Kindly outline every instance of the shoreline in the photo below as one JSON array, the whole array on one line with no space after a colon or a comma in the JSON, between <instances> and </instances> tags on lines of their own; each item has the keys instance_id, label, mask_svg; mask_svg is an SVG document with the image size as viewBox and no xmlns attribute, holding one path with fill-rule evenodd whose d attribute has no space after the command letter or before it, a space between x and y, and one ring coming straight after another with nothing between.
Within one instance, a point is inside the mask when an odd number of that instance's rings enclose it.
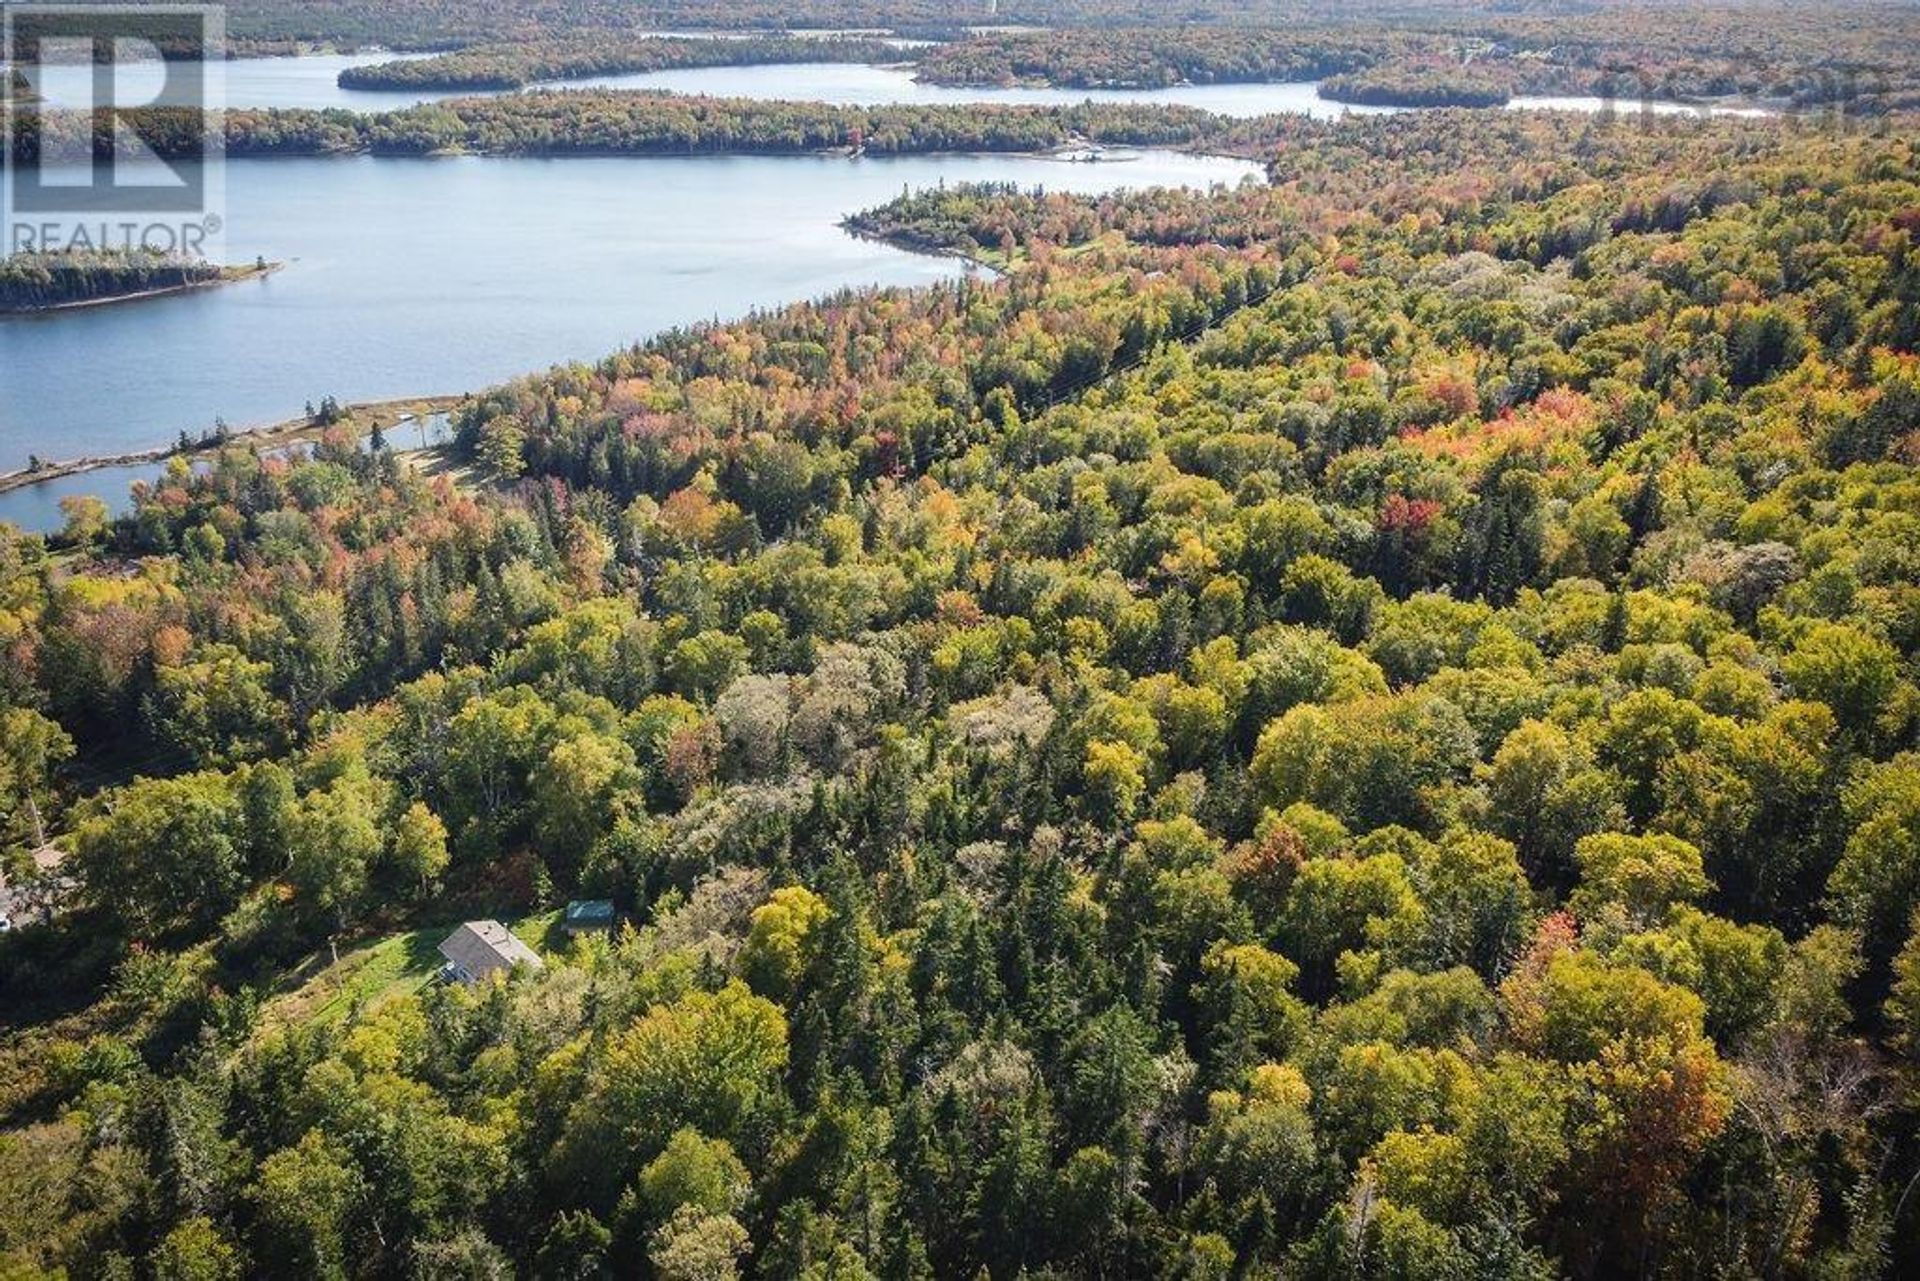
<instances>
[{"instance_id":1,"label":"shoreline","mask_svg":"<svg viewBox=\"0 0 1920 1281\"><path fill-rule=\"evenodd\" d=\"M417 418L451 410L470 397L471 393L408 397L351 404L343 407L343 417L323 427L302 416L232 433L223 443L208 442L183 451L176 443L113 455L95 455L41 464L37 469L22 468L0 474L0 494L95 471L161 462L175 456L190 457L236 445L284 446L317 439L336 427L359 427L365 433L376 429L386 431Z\"/></svg>"},{"instance_id":2,"label":"shoreline","mask_svg":"<svg viewBox=\"0 0 1920 1281\"><path fill-rule=\"evenodd\" d=\"M860 227L855 221L858 215L850 215L838 224L845 233L857 239L888 246L900 251L922 256L957 260L972 268L999 276L1007 274L1016 265L1012 260L996 261L980 254L970 253L958 247L924 239L908 231Z\"/></svg>"},{"instance_id":3,"label":"shoreline","mask_svg":"<svg viewBox=\"0 0 1920 1281\"><path fill-rule=\"evenodd\" d=\"M1092 147L1139 153L1159 152L1246 163L1265 170L1255 147L1221 148L1208 141L1091 142L1071 139L1042 145L1011 148L946 147L890 151L856 150L847 142L804 148L729 148L713 150L638 151L609 147L575 147L523 149L473 148L457 145L426 150L384 150L371 146L324 148L295 152L229 153L227 163L266 164L283 161L376 159L402 161L469 160L531 160L564 161L576 159L616 160L805 159L841 158L886 160L959 157L1022 158L1087 164L1067 153ZM1128 163L1138 157L1122 156L1096 161L1105 164Z\"/></svg>"},{"instance_id":4,"label":"shoreline","mask_svg":"<svg viewBox=\"0 0 1920 1281\"><path fill-rule=\"evenodd\" d=\"M113 294L49 304L13 307L0 307L0 317L31 317L195 293L252 280L264 279L283 269L286 263L273 262L260 266L225 267L218 278L187 282L127 293Z\"/></svg>"},{"instance_id":5,"label":"shoreline","mask_svg":"<svg viewBox=\"0 0 1920 1281\"><path fill-rule=\"evenodd\" d=\"M303 416L234 431L222 442L195 440L189 449L175 443L112 454L88 455L0 472L0 495L93 472L159 463L173 457L212 454L230 445L282 446L318 438L335 426L357 427L362 435L374 429L389 430L413 418L448 411L478 394L470 389L462 392L353 403L343 406L344 418L323 428ZM1091 147L1114 146L1127 151L1158 151L1251 164L1254 178L1262 177L1261 167L1247 156L1174 144L1139 145L1093 144L1083 139L1072 139L1040 149L994 152L973 151L901 153L903 159L932 155L977 155L1015 157L1058 163L1083 163L1072 153ZM1014 265L902 234L859 228L850 213L836 224L844 234L913 255L956 260L991 276L1003 275ZM839 147L783 153L786 157L861 159L866 155ZM64 307L131 301L134 294L0 316L49 314ZM370 153L341 151L307 156L264 156L259 159L301 159L350 158ZM143 293L141 297L213 287L233 281L219 280ZM517 154L510 158L565 160L585 155L575 152L552 156ZM272 263L264 274L254 267L244 267L242 279L272 273L286 264ZM700 154L674 153L648 159L701 159ZM446 152L394 158L411 159L451 158ZM1107 157L1102 163L1123 163L1136 157ZM452 153L480 159L487 153Z\"/></svg>"},{"instance_id":6,"label":"shoreline","mask_svg":"<svg viewBox=\"0 0 1920 1281\"><path fill-rule=\"evenodd\" d=\"M224 442L197 441L185 451L176 443L112 454L88 455L0 472L0 495L96 471L153 464L175 457L215 452L228 445L286 445L320 437L332 426L357 425L364 433L375 428L387 430L412 417L447 411L477 394L471 391L355 403L344 406L345 418L329 427L319 427L303 416L232 432ZM933 243L915 243L911 237L870 232L851 225L852 214L838 224L845 234L915 255L956 259L993 275L1003 274L1008 266ZM1071 153L1094 144L1076 138L1041 149L1000 152L912 153L1011 156L1058 163L1076 163ZM226 279L120 296L0 315L45 315L76 306L95 306L234 282ZM1157 150L1251 163L1246 157L1166 145L1125 148L1142 151ZM784 153L791 158L867 158L844 147ZM243 268L241 279L269 274L285 265L273 262L264 274L254 267ZM348 158L369 153L339 151L326 156L260 158ZM518 156L524 158L565 160L582 154L576 152L555 156ZM652 158L697 159L703 156L679 153ZM398 158L431 159L433 154Z\"/></svg>"}]
</instances>

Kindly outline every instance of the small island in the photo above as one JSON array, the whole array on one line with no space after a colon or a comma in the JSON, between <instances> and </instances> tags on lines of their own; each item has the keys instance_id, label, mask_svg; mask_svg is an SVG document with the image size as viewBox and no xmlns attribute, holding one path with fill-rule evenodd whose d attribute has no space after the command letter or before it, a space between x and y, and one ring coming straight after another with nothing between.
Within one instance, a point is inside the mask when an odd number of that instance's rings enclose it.
<instances>
[{"instance_id":1,"label":"small island","mask_svg":"<svg viewBox=\"0 0 1920 1281\"><path fill-rule=\"evenodd\" d=\"M19 253L0 260L0 314L32 313L102 305L190 291L268 275L282 266L263 259L241 266L226 266L193 258L135 249L131 250L83 250Z\"/></svg>"}]
</instances>

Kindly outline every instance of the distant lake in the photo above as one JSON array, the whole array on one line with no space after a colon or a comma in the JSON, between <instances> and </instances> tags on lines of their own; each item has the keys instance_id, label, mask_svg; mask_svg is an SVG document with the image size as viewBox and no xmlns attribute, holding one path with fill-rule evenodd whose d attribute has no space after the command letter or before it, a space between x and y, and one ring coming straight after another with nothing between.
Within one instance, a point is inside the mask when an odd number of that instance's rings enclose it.
<instances>
[{"instance_id":1,"label":"distant lake","mask_svg":"<svg viewBox=\"0 0 1920 1281\"><path fill-rule=\"evenodd\" d=\"M564 81L567 87L665 91L767 100L815 101L839 105L1020 103L1074 105L1088 100L1120 103L1155 102L1191 106L1238 118L1289 111L1328 118L1394 109L1345 106L1318 98L1315 82L1178 86L1157 90L951 88L917 83L910 68L833 63L805 63L762 66L705 68L594 77ZM391 110L426 101L473 95L473 91L450 92L345 90L335 82L341 70L395 60L394 53L234 59L219 65L225 104L232 108L334 108L369 112ZM91 103L88 67L58 66L42 70L36 89L50 105L76 107ZM161 100L162 70L158 63L132 63L117 68L119 100L144 103Z\"/></svg>"},{"instance_id":2,"label":"distant lake","mask_svg":"<svg viewBox=\"0 0 1920 1281\"><path fill-rule=\"evenodd\" d=\"M603 88L862 106L893 104L1008 104L1075 105L1083 102L1160 103L1194 107L1239 119L1281 112L1325 119L1406 110L1402 108L1335 103L1319 97L1317 82L1191 85L1145 90L949 87L917 83L910 67L831 63L801 63L738 67L716 67L590 77L547 84L576 88ZM421 54L361 53L232 59L219 65L224 104L233 108L310 108L379 112L462 96L476 96L475 91L369 91L340 89L336 78L345 69L425 56ZM52 66L33 73L34 88L49 105L83 108L91 103L90 69L83 66ZM116 66L117 99L136 103L164 101L162 68L156 63L123 63ZM1644 110L1655 114L1772 115L1770 109L1622 100L1610 105L1623 114ZM1511 109L1553 109L1594 112L1609 108L1608 100L1590 96L1531 96L1512 99ZM743 38L754 33L724 33L721 38ZM904 49L921 42L894 41Z\"/></svg>"},{"instance_id":3,"label":"distant lake","mask_svg":"<svg viewBox=\"0 0 1920 1281\"><path fill-rule=\"evenodd\" d=\"M919 285L959 275L959 261L918 255L849 236L837 224L844 215L941 182L1006 181L1083 193L1155 185L1234 183L1259 172L1247 162L1144 150L1128 161L1088 166L1026 156L587 158L306 158L238 162L227 165L227 259L240 263L262 256L288 264L274 276L185 295L37 316L0 317L0 471L22 466L31 452L50 459L131 451L209 429L218 415L236 429L286 419L329 394L346 402L469 391L566 360L590 360L676 325L743 314L860 285ZM0 518L41 530L59 521L44 486L0 495ZM58 491L123 496L126 480L101 471Z\"/></svg>"},{"instance_id":4,"label":"distant lake","mask_svg":"<svg viewBox=\"0 0 1920 1281\"><path fill-rule=\"evenodd\" d=\"M348 92L337 87L336 78L342 70L426 55L371 53L242 58L215 64L217 100L232 108L340 108L370 112L399 109L425 101L454 97L458 94L413 91ZM30 84L45 103L53 107L84 108L92 104L91 68L84 65L54 65L28 70ZM115 67L115 101L139 104L184 105L164 92L164 68L158 62L120 62Z\"/></svg>"},{"instance_id":5,"label":"distant lake","mask_svg":"<svg viewBox=\"0 0 1920 1281\"><path fill-rule=\"evenodd\" d=\"M567 81L566 86L677 92L691 95L819 102L844 106L974 104L1076 105L1084 102L1165 104L1192 107L1238 119L1285 112L1329 119L1349 114L1374 114L1398 109L1340 104L1320 98L1314 81L1243 84L1181 85L1160 89L1120 90L951 87L919 83L908 68L852 64L812 63L754 67L695 68Z\"/></svg>"}]
</instances>

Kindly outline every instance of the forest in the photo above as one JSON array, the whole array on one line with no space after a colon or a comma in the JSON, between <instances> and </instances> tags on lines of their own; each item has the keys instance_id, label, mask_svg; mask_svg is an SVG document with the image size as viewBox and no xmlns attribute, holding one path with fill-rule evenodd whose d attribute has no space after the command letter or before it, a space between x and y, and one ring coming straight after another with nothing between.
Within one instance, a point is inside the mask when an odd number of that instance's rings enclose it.
<instances>
[{"instance_id":1,"label":"forest","mask_svg":"<svg viewBox=\"0 0 1920 1281\"><path fill-rule=\"evenodd\" d=\"M1202 0L1169 5L1158 0L1001 0L957 5L930 0L521 0L505 5L482 0L331 0L323 6L303 0L231 0L227 29L240 42L265 46L321 42L347 46L429 49L510 40L539 40L586 32L849 30L886 28L939 38L961 37L976 27L1051 27L1095 32L1104 28L1270 28L1335 27L1354 23L1440 31L1528 33L1550 44L1549 28L1577 36L1604 32L1610 39L1645 44L1649 35L1690 41L1703 52L1760 48L1790 34L1793 39L1864 36L1892 47L1901 25L1911 21L1911 7L1896 0L1840 0L1816 6L1787 0L1693 3L1688 0L1535 0L1525 5L1489 6L1464 0L1243 0L1231 5Z\"/></svg>"},{"instance_id":2,"label":"forest","mask_svg":"<svg viewBox=\"0 0 1920 1281\"><path fill-rule=\"evenodd\" d=\"M1319 86L1319 96L1336 101L1359 104L1419 108L1457 107L1480 108L1505 106L1512 96L1508 77L1484 64L1464 64L1444 56L1439 58L1398 58L1375 63L1361 69L1329 75ZM1555 89L1586 86L1555 85Z\"/></svg>"},{"instance_id":3,"label":"forest","mask_svg":"<svg viewBox=\"0 0 1920 1281\"><path fill-rule=\"evenodd\" d=\"M928 30L942 39L926 48L903 49L865 38L665 39L616 31L470 45L427 59L399 61L343 71L340 83L349 88L514 88L536 81L692 66L752 65L784 61L914 62L917 79L940 85L999 86L1034 84L1080 89L1161 88L1178 84L1323 80L1323 95L1339 101L1411 107L1498 106L1515 94L1610 96L1626 100L1736 99L1878 114L1920 106L1920 77L1907 53L1920 37L1920 17L1910 5L1817 13L1802 7L1757 15L1751 9L1638 13L1630 22L1608 10L1576 18L1433 18L1393 29L1361 20L1306 26L1061 27L1011 31Z\"/></svg>"},{"instance_id":4,"label":"forest","mask_svg":"<svg viewBox=\"0 0 1920 1281\"><path fill-rule=\"evenodd\" d=\"M577 155L806 154L830 150L854 150L879 155L950 151L1037 152L1079 141L1131 146L1206 145L1223 151L1252 149L1259 130L1197 109L1149 104L1085 104L1077 106L886 105L872 108L605 90L557 90L450 100L382 113L297 109L234 109L224 114L224 147L228 159L369 152L389 156L420 156L456 152L505 155ZM203 118L191 108L137 108L120 113L128 131L106 139L96 135L86 113L42 112L31 130L17 128L12 139L14 156L127 153L135 142L161 156L196 154Z\"/></svg>"},{"instance_id":5,"label":"forest","mask_svg":"<svg viewBox=\"0 0 1920 1281\"><path fill-rule=\"evenodd\" d=\"M917 65L917 77L930 83L956 85L1002 85L1036 83L1076 88L1157 88L1182 83L1277 82L1313 80L1368 64L1395 40L1384 31L1198 27L1162 30L1111 28L982 34L922 50Z\"/></svg>"},{"instance_id":6,"label":"forest","mask_svg":"<svg viewBox=\"0 0 1920 1281\"><path fill-rule=\"evenodd\" d=\"M956 5L947 0L521 0L505 5L489 0L331 0L322 6L302 0L233 0L228 6L228 34L245 44L329 43L349 47L428 49L501 41L540 40L585 32L639 33L692 30L769 32L887 28L946 38L978 25L1085 27L1286 26L1307 18L1328 22L1427 13L1459 15L1455 0L1306 0L1251 0L1231 6L1202 3L1168 5L1149 0L983 0ZM1547 14L1571 14L1591 7L1580 0L1551 0L1538 8Z\"/></svg>"},{"instance_id":7,"label":"forest","mask_svg":"<svg viewBox=\"0 0 1920 1281\"><path fill-rule=\"evenodd\" d=\"M1460 111L1236 125L1269 161L1269 185L1072 198L1001 186L915 192L856 220L865 232L994 257L1009 269L916 291L864 290L678 332L472 395L454 415L453 472L336 436L292 455L234 447L172 464L121 519L80 500L49 539L0 531L0 829L9 875L59 908L0 937L0 1267L6 1275L439 1277L1880 1277L1920 1245L1920 245L1920 162L1910 130ZM513 922L546 963L478 986L426 982L451 925L483 915ZM623 926L571 940L548 928L562 903L610 898ZM498 108L531 122L563 98Z\"/></svg>"},{"instance_id":8,"label":"forest","mask_svg":"<svg viewBox=\"0 0 1920 1281\"><path fill-rule=\"evenodd\" d=\"M181 289L220 282L228 275L222 267L202 260L135 249L14 254L0 259L0 312L39 310L156 291Z\"/></svg>"},{"instance_id":9,"label":"forest","mask_svg":"<svg viewBox=\"0 0 1920 1281\"><path fill-rule=\"evenodd\" d=\"M400 60L343 70L337 79L342 88L390 90L429 89L516 89L540 81L700 67L812 62L890 63L902 59L902 51L877 39L797 38L693 39L645 37L623 40L597 39L473 46L426 58Z\"/></svg>"},{"instance_id":10,"label":"forest","mask_svg":"<svg viewBox=\"0 0 1920 1281\"><path fill-rule=\"evenodd\" d=\"M1355 18L1323 26L1058 29L968 36L922 52L918 75L931 82L982 84L1037 82L1070 87L1154 87L1185 82L1324 80L1323 95L1341 101L1413 107L1502 105L1513 94L1607 95L1627 100L1736 98L1775 101L1802 107L1841 104L1854 112L1881 113L1920 105L1920 80L1909 51L1920 38L1920 17L1911 6L1832 10L1799 5L1775 12L1681 8L1623 13L1609 9L1552 19L1431 14L1412 25L1380 26Z\"/></svg>"},{"instance_id":11,"label":"forest","mask_svg":"<svg viewBox=\"0 0 1920 1281\"><path fill-rule=\"evenodd\" d=\"M310 46L437 51L443 57L351 71L342 83L363 88L505 88L538 80L694 65L757 64L780 58L918 62L921 78L939 84L1041 83L1073 88L1338 78L1331 95L1343 101L1409 106L1487 106L1516 94L1609 96L1626 100L1742 99L1868 114L1920 109L1920 78L1910 53L1920 38L1920 10L1899 0L1771 1L1708 4L1567 0L1497 8L1451 0L1260 0L1234 5L1164 5L1143 0L1032 0L970 10L924 0L816 0L801 4L721 0L351 0L239 0L228 6L227 29L239 51L284 52ZM856 41L784 48L791 32L880 34L890 30L941 42L926 50L863 52ZM662 31L754 36L745 40L654 39Z\"/></svg>"}]
</instances>

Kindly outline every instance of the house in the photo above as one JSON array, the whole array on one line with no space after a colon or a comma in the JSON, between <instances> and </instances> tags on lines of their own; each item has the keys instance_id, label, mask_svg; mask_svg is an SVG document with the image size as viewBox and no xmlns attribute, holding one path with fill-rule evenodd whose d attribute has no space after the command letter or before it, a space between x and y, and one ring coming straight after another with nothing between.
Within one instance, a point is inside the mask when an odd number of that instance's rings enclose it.
<instances>
[{"instance_id":1,"label":"house","mask_svg":"<svg viewBox=\"0 0 1920 1281\"><path fill-rule=\"evenodd\" d=\"M593 932L603 932L611 930L615 920L615 905L609 900L575 900L568 903L564 913L563 928L571 935Z\"/></svg>"},{"instance_id":2,"label":"house","mask_svg":"<svg viewBox=\"0 0 1920 1281\"><path fill-rule=\"evenodd\" d=\"M477 983L511 971L517 964L536 969L543 968L544 963L538 955L502 924L493 920L466 922L438 947L447 964L442 971L450 978L463 983Z\"/></svg>"}]
</instances>

